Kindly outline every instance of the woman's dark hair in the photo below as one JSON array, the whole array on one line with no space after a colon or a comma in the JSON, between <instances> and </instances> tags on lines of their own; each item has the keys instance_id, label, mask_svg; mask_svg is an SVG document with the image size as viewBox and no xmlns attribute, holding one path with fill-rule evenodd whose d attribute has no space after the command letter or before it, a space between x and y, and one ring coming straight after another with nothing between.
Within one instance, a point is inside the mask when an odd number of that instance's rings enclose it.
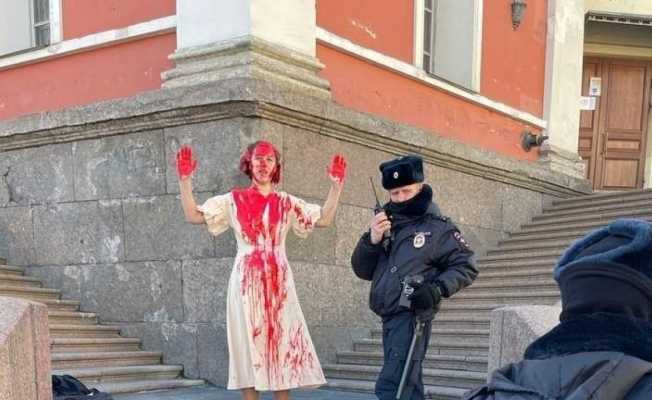
<instances>
[{"instance_id":1,"label":"woman's dark hair","mask_svg":"<svg viewBox=\"0 0 652 400\"><path fill-rule=\"evenodd\" d=\"M252 164L252 159L254 151L257 146L262 145L268 146L272 148L274 152L276 160L276 166L271 179L272 183L277 184L280 182L281 166L281 155L277 148L270 142L260 140L262 141L257 141L249 145L243 153L240 159L239 167L240 171L247 175L251 179L253 179Z\"/></svg>"}]
</instances>

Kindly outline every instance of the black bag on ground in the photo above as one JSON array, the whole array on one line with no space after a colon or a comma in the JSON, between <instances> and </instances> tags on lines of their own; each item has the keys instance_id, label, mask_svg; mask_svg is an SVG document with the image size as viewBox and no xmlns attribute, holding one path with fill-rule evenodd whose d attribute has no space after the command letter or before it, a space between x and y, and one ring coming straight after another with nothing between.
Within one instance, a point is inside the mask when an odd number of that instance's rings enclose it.
<instances>
[{"instance_id":1,"label":"black bag on ground","mask_svg":"<svg viewBox=\"0 0 652 400\"><path fill-rule=\"evenodd\" d=\"M81 382L77 379L69 375L60 376L54 375L52 377L52 385L54 400L114 400L109 394L100 392L96 389L89 389Z\"/></svg>"}]
</instances>

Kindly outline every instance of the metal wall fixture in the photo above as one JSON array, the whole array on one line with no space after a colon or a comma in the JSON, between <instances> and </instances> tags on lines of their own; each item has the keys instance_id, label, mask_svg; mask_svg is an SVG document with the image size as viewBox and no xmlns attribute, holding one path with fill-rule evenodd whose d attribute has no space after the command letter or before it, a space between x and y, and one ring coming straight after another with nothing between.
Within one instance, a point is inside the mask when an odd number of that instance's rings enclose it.
<instances>
[{"instance_id":1,"label":"metal wall fixture","mask_svg":"<svg viewBox=\"0 0 652 400\"><path fill-rule=\"evenodd\" d=\"M513 29L516 30L520 25L523 19L527 5L526 0L512 0L511 9L512 13L511 13Z\"/></svg>"},{"instance_id":2,"label":"metal wall fixture","mask_svg":"<svg viewBox=\"0 0 652 400\"><path fill-rule=\"evenodd\" d=\"M521 143L522 147L526 152L530 151L532 147L536 146L540 146L544 141L548 139L548 136L542 135L543 134L535 135L531 131L527 130L521 134Z\"/></svg>"}]
</instances>

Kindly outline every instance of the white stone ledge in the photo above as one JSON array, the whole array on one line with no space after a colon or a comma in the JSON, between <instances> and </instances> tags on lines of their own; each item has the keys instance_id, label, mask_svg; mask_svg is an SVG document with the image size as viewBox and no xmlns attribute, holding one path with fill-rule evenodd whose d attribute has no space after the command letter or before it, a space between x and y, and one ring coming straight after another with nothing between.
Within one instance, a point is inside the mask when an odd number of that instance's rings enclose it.
<instances>
[{"instance_id":1,"label":"white stone ledge","mask_svg":"<svg viewBox=\"0 0 652 400\"><path fill-rule=\"evenodd\" d=\"M28 64L45 61L59 57L125 42L163 34L175 31L176 27L176 16L173 15L117 29L105 31L88 35L83 37L62 41L45 48L4 57L0 57L0 71L9 69Z\"/></svg>"}]
</instances>

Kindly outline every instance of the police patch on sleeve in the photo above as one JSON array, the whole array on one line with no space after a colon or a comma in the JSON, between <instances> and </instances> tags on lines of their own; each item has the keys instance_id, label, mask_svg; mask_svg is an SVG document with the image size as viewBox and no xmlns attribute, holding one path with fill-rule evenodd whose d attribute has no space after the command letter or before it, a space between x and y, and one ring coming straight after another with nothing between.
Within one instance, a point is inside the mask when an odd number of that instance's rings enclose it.
<instances>
[{"instance_id":1,"label":"police patch on sleeve","mask_svg":"<svg viewBox=\"0 0 652 400\"><path fill-rule=\"evenodd\" d=\"M456 230L453 234L453 236L458 243L463 247L468 249L469 247L469 245L462 235L461 232L457 231Z\"/></svg>"}]
</instances>

